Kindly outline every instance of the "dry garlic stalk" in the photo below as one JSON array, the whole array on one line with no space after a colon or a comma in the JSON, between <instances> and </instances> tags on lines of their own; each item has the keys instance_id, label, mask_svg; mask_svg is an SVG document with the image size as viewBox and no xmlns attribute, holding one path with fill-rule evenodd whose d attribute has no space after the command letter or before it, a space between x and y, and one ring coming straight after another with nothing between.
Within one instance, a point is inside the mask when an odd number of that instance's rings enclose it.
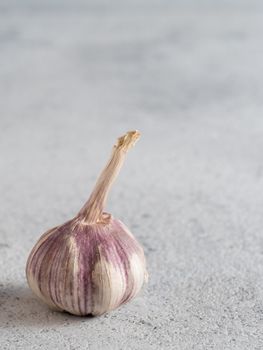
<instances>
[{"instance_id":1,"label":"dry garlic stalk","mask_svg":"<svg viewBox=\"0 0 263 350\"><path fill-rule=\"evenodd\" d=\"M134 145L140 135L138 131L130 131L118 139L109 161L101 174L89 199L76 217L62 225L54 228L43 234L32 250L27 261L26 271L28 283L34 293L51 307L59 310L63 310L76 315L100 315L119 306L133 298L140 290L147 276L144 253L142 248L124 224L107 213L103 212L109 191L124 161L126 154L130 147Z\"/></svg>"}]
</instances>

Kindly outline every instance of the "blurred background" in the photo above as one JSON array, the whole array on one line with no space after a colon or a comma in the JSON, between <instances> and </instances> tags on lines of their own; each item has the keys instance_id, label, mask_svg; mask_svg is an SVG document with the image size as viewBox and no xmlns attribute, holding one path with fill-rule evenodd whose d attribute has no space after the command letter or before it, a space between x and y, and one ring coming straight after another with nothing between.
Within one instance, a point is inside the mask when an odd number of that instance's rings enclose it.
<instances>
[{"instance_id":1,"label":"blurred background","mask_svg":"<svg viewBox=\"0 0 263 350\"><path fill-rule=\"evenodd\" d=\"M158 0L124 1L32 1L0 1L0 260L2 269L0 273L0 320L2 349L32 349L45 344L45 348L76 349L259 349L263 347L262 324L263 300L263 218L262 214L263 200L263 115L263 45L263 7L261 1L162 1ZM94 320L72 318L68 315L51 312L36 300L27 287L24 270L27 257L34 243L44 231L71 218L87 199L98 174L108 157L116 138L131 129L141 130L142 138L131 152L109 198L108 211L125 222L144 246L148 262L150 279L145 289L135 301L112 313Z\"/></svg>"}]
</instances>

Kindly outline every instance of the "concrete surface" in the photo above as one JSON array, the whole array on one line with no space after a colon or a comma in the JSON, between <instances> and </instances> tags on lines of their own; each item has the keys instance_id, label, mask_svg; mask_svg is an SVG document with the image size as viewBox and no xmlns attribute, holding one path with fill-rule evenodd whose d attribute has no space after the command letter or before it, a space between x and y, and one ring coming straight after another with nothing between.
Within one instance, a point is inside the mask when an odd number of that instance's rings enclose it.
<instances>
[{"instance_id":1,"label":"concrete surface","mask_svg":"<svg viewBox=\"0 0 263 350\"><path fill-rule=\"evenodd\" d=\"M26 1L0 1L0 242L0 335L1 349L77 349L178 349L259 350L263 348L263 128L263 87L262 11L255 2L220 2L220 6L206 2L192 3L151 1L105 2L61 2L57 0L44 2ZM107 209L125 222L144 246L148 262L149 283L138 298L120 309L98 318L80 318L51 311L33 296L26 283L24 270L27 257L34 243L44 231L71 218L86 200L98 173L106 160L116 137L134 127L142 132L142 139L131 152L110 197Z\"/></svg>"}]
</instances>

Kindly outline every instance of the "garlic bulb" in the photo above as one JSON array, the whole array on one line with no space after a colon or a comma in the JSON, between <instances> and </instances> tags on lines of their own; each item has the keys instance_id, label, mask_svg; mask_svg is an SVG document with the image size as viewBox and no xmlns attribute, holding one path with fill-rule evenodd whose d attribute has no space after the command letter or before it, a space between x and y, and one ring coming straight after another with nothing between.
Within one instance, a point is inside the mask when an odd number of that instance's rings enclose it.
<instances>
[{"instance_id":1,"label":"garlic bulb","mask_svg":"<svg viewBox=\"0 0 263 350\"><path fill-rule=\"evenodd\" d=\"M90 198L80 211L76 217L62 225L56 227L43 234L32 250L27 261L26 272L28 283L34 293L51 307L60 311L64 310L75 315L100 315L119 306L133 298L140 290L147 276L144 253L142 248L128 229L123 223L103 211L109 190L123 163L127 151L136 141L140 135L138 131L131 131L118 139L108 163L98 179Z\"/></svg>"}]
</instances>

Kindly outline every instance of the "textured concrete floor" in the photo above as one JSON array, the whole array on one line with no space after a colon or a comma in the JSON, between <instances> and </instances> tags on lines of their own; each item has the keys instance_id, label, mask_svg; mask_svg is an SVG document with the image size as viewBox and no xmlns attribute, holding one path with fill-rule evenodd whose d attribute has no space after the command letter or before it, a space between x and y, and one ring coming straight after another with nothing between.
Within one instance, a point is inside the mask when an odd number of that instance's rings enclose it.
<instances>
[{"instance_id":1,"label":"textured concrete floor","mask_svg":"<svg viewBox=\"0 0 263 350\"><path fill-rule=\"evenodd\" d=\"M182 6L176 2L141 1L110 4L106 2L74 2L74 8L68 0L61 6L59 0L43 2L25 1L0 2L0 267L0 349L86 349L90 350L105 349L215 349L263 349L263 89L262 10L247 4L216 5ZM26 283L24 270L27 257L34 243L44 231L73 217L87 198L98 173L106 161L115 138L127 130L136 128L142 132L142 138L131 152L110 197L107 209L126 223L145 248L150 276L149 283L137 299L117 310L99 318L80 318L51 311L33 296Z\"/></svg>"}]
</instances>

